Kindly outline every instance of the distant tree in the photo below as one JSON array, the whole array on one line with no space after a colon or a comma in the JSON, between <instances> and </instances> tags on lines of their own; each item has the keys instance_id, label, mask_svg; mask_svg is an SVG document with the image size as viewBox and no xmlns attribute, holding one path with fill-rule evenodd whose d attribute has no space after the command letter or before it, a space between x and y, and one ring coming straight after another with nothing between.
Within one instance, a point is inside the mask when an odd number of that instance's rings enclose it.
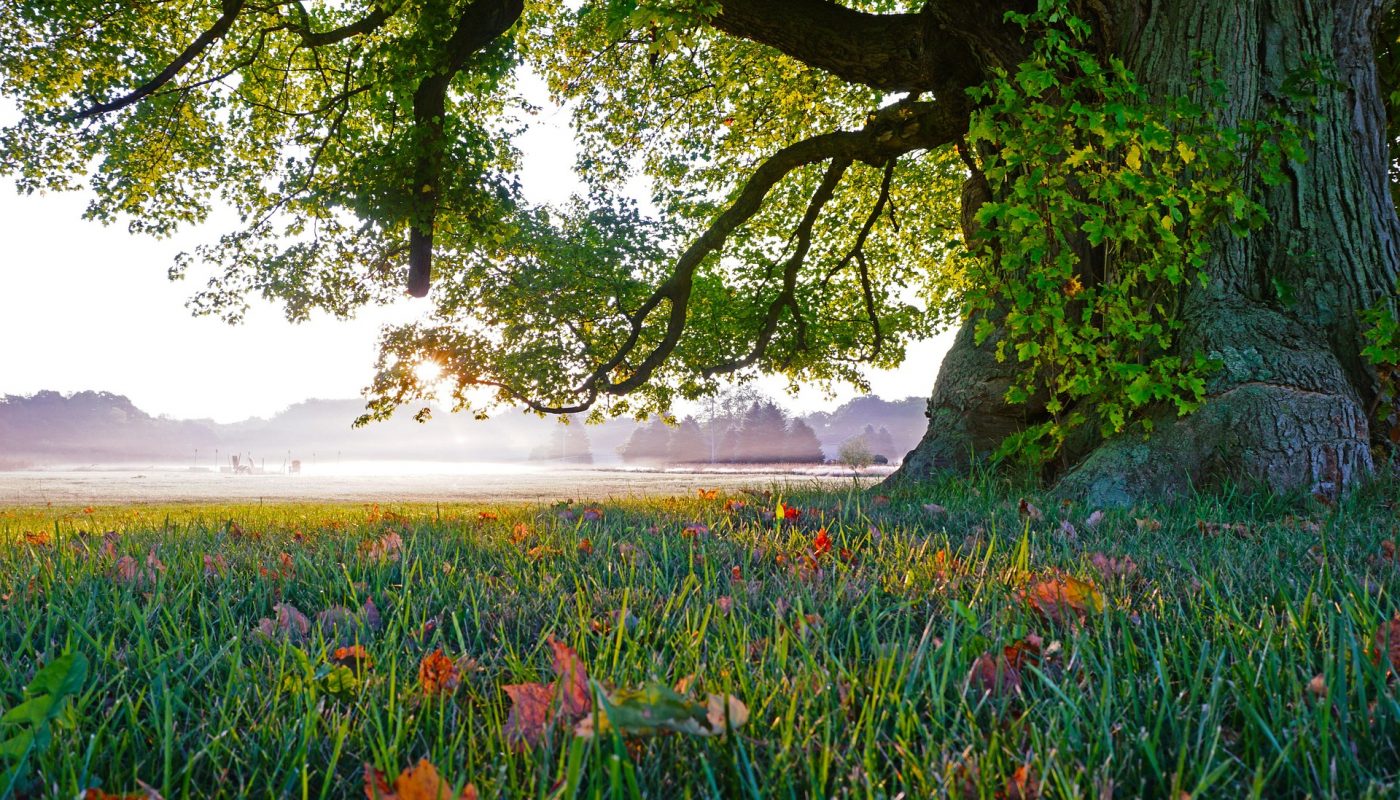
<instances>
[{"instance_id":1,"label":"distant tree","mask_svg":"<svg viewBox=\"0 0 1400 800\"><path fill-rule=\"evenodd\" d=\"M745 415L740 431L738 461L752 463L778 462L783 460L787 451L787 419L782 409L775 403L766 400L754 402Z\"/></svg>"},{"instance_id":2,"label":"distant tree","mask_svg":"<svg viewBox=\"0 0 1400 800\"><path fill-rule=\"evenodd\" d=\"M592 464L594 459L591 450L591 443L582 424L576 423L566 425L562 424L555 427L548 442L533 449L530 455L531 460L555 461L572 464Z\"/></svg>"},{"instance_id":3,"label":"distant tree","mask_svg":"<svg viewBox=\"0 0 1400 800\"><path fill-rule=\"evenodd\" d=\"M842 444L839 452L838 461L854 470L859 470L869 466L873 463L874 457L863 437L855 437Z\"/></svg>"},{"instance_id":4,"label":"distant tree","mask_svg":"<svg viewBox=\"0 0 1400 800\"><path fill-rule=\"evenodd\" d=\"M888 429L882 426L867 439L868 444L873 454L885 457L886 463L897 455L897 449L893 437Z\"/></svg>"},{"instance_id":5,"label":"distant tree","mask_svg":"<svg viewBox=\"0 0 1400 800\"><path fill-rule=\"evenodd\" d=\"M647 425L638 427L624 445L619 450L619 454L627 464L661 464L667 461L671 430L661 418L656 417Z\"/></svg>"},{"instance_id":6,"label":"distant tree","mask_svg":"<svg viewBox=\"0 0 1400 800\"><path fill-rule=\"evenodd\" d=\"M794 419L790 424L788 429L784 456L782 460L789 463L820 463L824 461L824 455L814 429L801 419Z\"/></svg>"},{"instance_id":7,"label":"distant tree","mask_svg":"<svg viewBox=\"0 0 1400 800\"><path fill-rule=\"evenodd\" d=\"M738 463L744 460L743 456L742 437L739 429L735 427L729 427L724 432L720 439L717 455L717 461L724 463Z\"/></svg>"},{"instance_id":8,"label":"distant tree","mask_svg":"<svg viewBox=\"0 0 1400 800\"><path fill-rule=\"evenodd\" d=\"M666 462L673 464L691 464L709 462L711 455L711 443L703 433L697 420L693 417L686 417L677 428L670 431Z\"/></svg>"}]
</instances>

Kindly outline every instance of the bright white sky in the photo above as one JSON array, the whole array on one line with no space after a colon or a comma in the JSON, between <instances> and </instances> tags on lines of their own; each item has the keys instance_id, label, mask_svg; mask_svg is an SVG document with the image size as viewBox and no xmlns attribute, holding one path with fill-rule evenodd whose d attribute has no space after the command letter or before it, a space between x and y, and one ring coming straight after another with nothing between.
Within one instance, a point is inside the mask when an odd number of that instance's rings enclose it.
<instances>
[{"instance_id":1,"label":"bright white sky","mask_svg":"<svg viewBox=\"0 0 1400 800\"><path fill-rule=\"evenodd\" d=\"M210 418L223 422L269 415L303 399L356 397L370 381L378 329L386 323L410 320L427 309L423 302L406 298L390 308L367 310L348 323L323 317L298 325L289 324L271 304L257 303L242 325L234 327L212 318L194 318L183 304L198 285L167 281L166 272L176 254L225 232L216 225L184 231L172 240L155 240L81 219L86 195L20 196L6 183L0 185L0 395L93 389L127 395L141 410L181 418ZM565 112L546 113L521 144L526 156L522 184L533 203L565 200L577 185L569 179L574 155ZM951 334L913 347L902 369L871 374L873 391L889 399L928 395ZM805 412L833 404L817 390L806 390L784 403ZM782 397L784 382L766 378L759 388ZM0 106L0 124L13 119L13 107ZM847 388L835 400L847 400L856 394Z\"/></svg>"}]
</instances>

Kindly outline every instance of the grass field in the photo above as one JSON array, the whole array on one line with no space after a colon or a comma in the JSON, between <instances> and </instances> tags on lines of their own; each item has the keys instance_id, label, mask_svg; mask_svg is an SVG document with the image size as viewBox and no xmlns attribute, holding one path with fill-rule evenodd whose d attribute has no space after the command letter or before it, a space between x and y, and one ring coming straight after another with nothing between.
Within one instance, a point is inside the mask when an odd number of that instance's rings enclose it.
<instances>
[{"instance_id":1,"label":"grass field","mask_svg":"<svg viewBox=\"0 0 1400 800\"><path fill-rule=\"evenodd\" d=\"M1092 514L984 484L952 483L912 495L723 493L595 506L280 505L0 509L0 707L13 709L0 726L0 795L47 797L133 793L141 797L364 797L366 782L408 798L431 777L427 767L399 775L425 758L457 790L469 782L480 797L1308 797L1395 797L1400 790L1400 689L1391 673L1400 656L1376 636L1400 610L1395 486L1375 487L1335 509L1308 500L1199 499L1175 508ZM729 715L705 715L710 694Z\"/></svg>"}]
</instances>

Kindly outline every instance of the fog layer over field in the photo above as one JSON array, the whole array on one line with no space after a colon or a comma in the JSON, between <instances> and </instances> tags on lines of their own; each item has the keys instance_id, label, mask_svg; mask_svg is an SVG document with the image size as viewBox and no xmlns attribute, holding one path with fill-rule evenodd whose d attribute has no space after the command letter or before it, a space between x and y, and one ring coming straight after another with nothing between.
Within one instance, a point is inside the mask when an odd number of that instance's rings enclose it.
<instances>
[{"instance_id":1,"label":"fog layer over field","mask_svg":"<svg viewBox=\"0 0 1400 800\"><path fill-rule=\"evenodd\" d=\"M850 486L854 478L834 467L814 467L806 470L738 469L691 471L654 471L596 468L564 468L532 464L411 462L335 462L305 468L302 474L230 474L171 466L86 468L60 467L0 472L0 505L94 505L129 503L245 501L331 501L388 503L414 501L467 502L516 501L554 502L571 499L590 501L659 495L693 495L699 488L770 489L782 494L799 488ZM879 478L882 471L868 470L858 480L865 485Z\"/></svg>"}]
</instances>

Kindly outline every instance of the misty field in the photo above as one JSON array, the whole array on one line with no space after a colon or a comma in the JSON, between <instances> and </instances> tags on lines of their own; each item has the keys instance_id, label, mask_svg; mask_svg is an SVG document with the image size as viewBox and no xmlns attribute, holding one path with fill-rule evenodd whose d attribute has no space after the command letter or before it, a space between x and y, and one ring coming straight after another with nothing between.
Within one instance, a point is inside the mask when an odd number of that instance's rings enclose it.
<instances>
[{"instance_id":1,"label":"misty field","mask_svg":"<svg viewBox=\"0 0 1400 800\"><path fill-rule=\"evenodd\" d=\"M681 497L590 503L95 506L0 509L0 740L0 795L24 797L593 797L1395 797L1400 768L1400 611L1394 486L1376 487L1334 509L1312 501L1199 500L1174 508L1105 513L1015 494L1002 485L953 483L915 495L838 491L781 496L692 484Z\"/></svg>"},{"instance_id":2,"label":"misty field","mask_svg":"<svg viewBox=\"0 0 1400 800\"><path fill-rule=\"evenodd\" d=\"M309 469L305 474L234 475L166 466L140 467L55 468L0 471L0 506L176 503L265 502L297 503L314 502L543 502L569 497L631 499L689 493L697 483L735 491L756 485L809 491L821 488L846 488L854 482L869 486L890 471L870 467L853 479L842 467L812 467L804 470L749 468L712 471L544 467L523 463L392 461L364 461Z\"/></svg>"}]
</instances>

